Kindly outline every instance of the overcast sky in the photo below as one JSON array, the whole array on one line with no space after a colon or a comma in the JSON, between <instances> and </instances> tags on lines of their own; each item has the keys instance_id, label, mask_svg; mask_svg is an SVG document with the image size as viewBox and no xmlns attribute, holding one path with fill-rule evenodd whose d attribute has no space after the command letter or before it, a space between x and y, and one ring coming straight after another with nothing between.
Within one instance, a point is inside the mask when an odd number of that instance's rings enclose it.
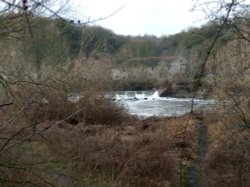
<instances>
[{"instance_id":1,"label":"overcast sky","mask_svg":"<svg viewBox=\"0 0 250 187\"><path fill-rule=\"evenodd\" d=\"M177 33L192 26L198 26L204 23L203 14L197 11L190 11L192 7L192 0L70 0L74 2L73 3L74 16L81 20L92 19L96 19L107 16L120 9L119 11L112 16L106 19L96 23L97 24L114 31L114 32L118 34L129 35L142 35L146 34L159 36L172 34Z\"/></svg>"}]
</instances>

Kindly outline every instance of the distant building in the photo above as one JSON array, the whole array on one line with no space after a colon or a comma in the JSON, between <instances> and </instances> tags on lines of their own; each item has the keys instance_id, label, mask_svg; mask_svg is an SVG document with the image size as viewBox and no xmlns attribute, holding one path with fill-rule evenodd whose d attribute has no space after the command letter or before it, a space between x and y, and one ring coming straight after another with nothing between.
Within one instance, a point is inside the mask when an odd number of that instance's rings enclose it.
<instances>
[{"instance_id":1,"label":"distant building","mask_svg":"<svg viewBox=\"0 0 250 187\"><path fill-rule=\"evenodd\" d=\"M111 76L113 80L118 80L127 79L128 77L128 73L122 70L118 69L111 69Z\"/></svg>"},{"instance_id":2,"label":"distant building","mask_svg":"<svg viewBox=\"0 0 250 187\"><path fill-rule=\"evenodd\" d=\"M180 79L185 79L187 76L188 70L187 66L187 62L184 58L180 57L177 57L175 61L171 62L171 63L166 73L167 75L167 80L172 81L176 78L178 77Z\"/></svg>"},{"instance_id":3,"label":"distant building","mask_svg":"<svg viewBox=\"0 0 250 187\"><path fill-rule=\"evenodd\" d=\"M148 60L152 59L157 60L155 59L159 59L158 64L151 67L146 66L148 67L143 66L127 68L126 70L118 69L112 69L111 71L111 75L113 80L132 79L141 78L145 77L151 79L166 80L170 82L171 82L177 79L182 80L186 78L188 74L188 66L187 62L184 58L180 57L156 57L152 58L148 58ZM138 58L134 59L137 63L138 65L138 61L142 60L144 63L147 58Z\"/></svg>"}]
</instances>

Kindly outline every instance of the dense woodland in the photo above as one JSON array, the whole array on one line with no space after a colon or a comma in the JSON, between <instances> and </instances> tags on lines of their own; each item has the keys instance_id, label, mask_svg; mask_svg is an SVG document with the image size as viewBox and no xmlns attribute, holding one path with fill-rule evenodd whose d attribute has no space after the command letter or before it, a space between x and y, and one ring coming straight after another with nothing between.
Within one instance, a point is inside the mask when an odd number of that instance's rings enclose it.
<instances>
[{"instance_id":1,"label":"dense woodland","mask_svg":"<svg viewBox=\"0 0 250 187\"><path fill-rule=\"evenodd\" d=\"M6 44L11 47L7 50L14 50L17 48L22 52L14 55L22 55L24 59L28 57L33 64L33 68L38 69L42 66L52 66L56 67L69 66L72 68L77 65L84 66L90 62L97 62L102 66L106 66L102 73L105 80L110 79L111 76L110 69L115 68L123 69L133 67L154 67L158 66L160 61L156 59L142 61L144 60L137 61L132 59L163 57L169 57L182 56L187 62L189 67L188 78L187 82L193 83L197 78L201 69L201 66L207 53L207 48L213 39L214 35L220 27L219 22L210 22L200 28L190 28L185 31L174 35L164 36L158 38L154 36L124 36L118 35L110 30L97 26L91 26L57 18L34 17L29 18L30 29L23 25L13 25L14 29L26 28L16 34L18 46L12 46L7 39ZM142 89L163 88L172 83L153 80L144 77L144 80L140 79L109 83L109 89L117 90L122 89ZM229 26L225 26L217 43L217 48L223 47L237 36L234 29ZM18 16L13 14L2 16L2 20L7 19L6 16L10 18ZM33 55L31 60L29 54ZM205 74L211 74L210 71Z\"/></svg>"},{"instance_id":2,"label":"dense woodland","mask_svg":"<svg viewBox=\"0 0 250 187\"><path fill-rule=\"evenodd\" d=\"M113 64L125 65L130 58L138 58L168 56L176 56L180 55L187 59L190 63L194 58L195 63L200 64L204 55L206 46L213 38L215 33L218 31L220 24L216 22L211 22L198 28L190 28L177 34L173 35L159 37L147 35L143 36L128 36L116 35L113 31L97 26L93 26L85 25L58 19L40 18L32 17L31 22L32 31L34 34L34 46L40 61L46 58L51 58L60 59L56 63L63 63L69 58L57 58L66 52L71 59L84 58L91 58L98 59L102 57L110 57ZM224 27L223 33L218 42L218 47L223 46L228 42L236 37L234 30L230 27ZM144 65L153 65L155 62L151 62Z\"/></svg>"}]
</instances>

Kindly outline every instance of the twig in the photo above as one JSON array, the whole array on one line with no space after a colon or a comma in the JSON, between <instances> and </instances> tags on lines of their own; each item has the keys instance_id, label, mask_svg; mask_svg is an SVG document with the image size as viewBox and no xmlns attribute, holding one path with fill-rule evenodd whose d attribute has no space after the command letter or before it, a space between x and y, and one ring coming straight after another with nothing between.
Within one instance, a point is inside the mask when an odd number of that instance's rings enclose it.
<instances>
[{"instance_id":1,"label":"twig","mask_svg":"<svg viewBox=\"0 0 250 187\"><path fill-rule=\"evenodd\" d=\"M107 16L96 19L91 20L83 23L85 25L97 22L102 21L111 17L116 14L120 11L126 6L124 5L122 6L118 9L109 15Z\"/></svg>"},{"instance_id":2,"label":"twig","mask_svg":"<svg viewBox=\"0 0 250 187\"><path fill-rule=\"evenodd\" d=\"M228 4L228 7L226 15L223 19L223 21L218 30L210 46L207 51L207 53L201 67L201 70L198 77L197 81L195 82L194 95L193 94L191 105L190 112L186 121L184 128L182 140L183 142L186 140L187 132L187 128L190 122L192 114L193 114L194 110L194 99L196 98L199 87L200 89L201 84L201 80L204 74L206 65L210 56L211 53L215 46L215 45L228 21L232 8L235 4L235 0L232 0L231 3ZM180 170L180 186L183 186L184 184L184 180L182 163L184 158L184 148L181 148Z\"/></svg>"},{"instance_id":3,"label":"twig","mask_svg":"<svg viewBox=\"0 0 250 187\"><path fill-rule=\"evenodd\" d=\"M15 114L4 124L3 125L0 129L0 132L4 130L7 126L15 120L17 116L23 112L30 104L31 103L33 98L32 98L17 112L15 113L17 114Z\"/></svg>"},{"instance_id":4,"label":"twig","mask_svg":"<svg viewBox=\"0 0 250 187\"><path fill-rule=\"evenodd\" d=\"M18 144L35 136L36 135L37 135L46 131L52 127L53 126L58 125L65 122L66 121L72 117L85 109L83 106L82 108L81 108L75 112L65 118L64 119L57 122L52 123L45 128L41 131L36 131L34 134L33 132L29 135L21 139L16 141L11 144L8 143L13 139L11 137L8 141L8 142L5 143L0 149L1 150L6 150ZM17 133L23 132L22 131L25 129L19 129L21 130ZM24 128L27 128L35 125L33 124L27 127ZM16 134L15 135L16 137Z\"/></svg>"},{"instance_id":5,"label":"twig","mask_svg":"<svg viewBox=\"0 0 250 187\"><path fill-rule=\"evenodd\" d=\"M13 104L13 102L8 103L0 104L0 107L3 107L8 106Z\"/></svg>"}]
</instances>

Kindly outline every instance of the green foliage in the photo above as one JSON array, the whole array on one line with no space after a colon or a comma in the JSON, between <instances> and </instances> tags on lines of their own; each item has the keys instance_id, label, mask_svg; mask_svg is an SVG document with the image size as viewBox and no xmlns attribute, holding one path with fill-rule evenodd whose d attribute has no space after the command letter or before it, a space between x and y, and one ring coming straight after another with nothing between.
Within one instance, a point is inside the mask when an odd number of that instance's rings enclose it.
<instances>
[{"instance_id":1,"label":"green foliage","mask_svg":"<svg viewBox=\"0 0 250 187\"><path fill-rule=\"evenodd\" d=\"M68 49L65 39L61 37L56 26L56 21L48 18L34 17L36 18L30 18L31 28L32 35L25 30L19 34L22 36L19 43L21 44L19 49L23 55L27 62L34 62L38 68L43 64L47 63L53 65L61 64L68 61L67 60L68 55L74 53Z\"/></svg>"},{"instance_id":2,"label":"green foliage","mask_svg":"<svg viewBox=\"0 0 250 187\"><path fill-rule=\"evenodd\" d=\"M78 55L80 51L81 45L81 38L82 32L80 28L73 25L64 21L59 20L57 24L57 27L60 34L60 37L66 40L68 48L69 53L71 58L72 58Z\"/></svg>"},{"instance_id":3,"label":"green foliage","mask_svg":"<svg viewBox=\"0 0 250 187\"><path fill-rule=\"evenodd\" d=\"M69 49L69 53L71 57L71 58L75 58L79 55L83 55L87 58L91 57L98 58L103 55L105 54L114 55L120 47L126 43L126 38L122 36L118 36L113 33L113 32L108 30L101 27L95 26L75 25L61 21L58 25L59 30L61 37L66 39Z\"/></svg>"}]
</instances>

